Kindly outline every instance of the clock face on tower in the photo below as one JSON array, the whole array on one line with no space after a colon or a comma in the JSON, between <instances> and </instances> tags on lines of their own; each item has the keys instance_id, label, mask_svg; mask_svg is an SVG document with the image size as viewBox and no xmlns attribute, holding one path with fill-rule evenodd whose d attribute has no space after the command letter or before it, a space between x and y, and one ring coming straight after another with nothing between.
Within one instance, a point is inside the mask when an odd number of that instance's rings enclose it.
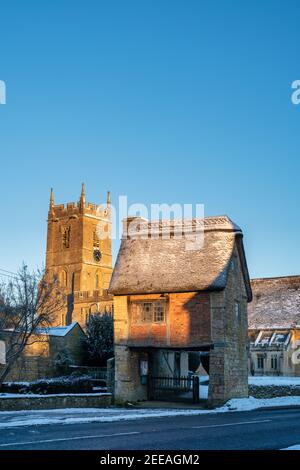
<instances>
[{"instance_id":1,"label":"clock face on tower","mask_svg":"<svg viewBox=\"0 0 300 470\"><path fill-rule=\"evenodd\" d=\"M101 259L102 255L100 250L99 249L95 249L93 253L94 260L97 262L99 262Z\"/></svg>"}]
</instances>

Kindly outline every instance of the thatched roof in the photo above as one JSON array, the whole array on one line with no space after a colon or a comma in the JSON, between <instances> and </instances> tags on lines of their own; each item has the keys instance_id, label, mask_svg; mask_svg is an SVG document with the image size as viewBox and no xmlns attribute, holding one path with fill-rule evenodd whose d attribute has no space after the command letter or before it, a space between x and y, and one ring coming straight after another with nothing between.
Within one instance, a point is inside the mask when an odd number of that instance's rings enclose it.
<instances>
[{"instance_id":1,"label":"thatched roof","mask_svg":"<svg viewBox=\"0 0 300 470\"><path fill-rule=\"evenodd\" d=\"M109 291L115 295L155 293L186 292L209 290L221 290L225 288L230 261L236 244L240 258L249 301L251 298L251 290L243 246L241 229L226 216L219 216L185 221L184 232L186 237L191 236L196 226L204 231L204 243L202 247L190 250L187 239L183 237L179 239L176 234L178 234L179 221L168 221L152 222L139 218L127 219L131 224L128 235L125 231L112 277ZM166 239L164 234L169 231L172 235ZM139 225L132 226L132 222L139 221ZM151 237L146 234L151 230Z\"/></svg>"},{"instance_id":2,"label":"thatched roof","mask_svg":"<svg viewBox=\"0 0 300 470\"><path fill-rule=\"evenodd\" d=\"M300 276L289 276L285 277L269 278L255 279L251 281L253 296L253 300L248 307L248 323L250 329L274 329L300 327Z\"/></svg>"}]
</instances>

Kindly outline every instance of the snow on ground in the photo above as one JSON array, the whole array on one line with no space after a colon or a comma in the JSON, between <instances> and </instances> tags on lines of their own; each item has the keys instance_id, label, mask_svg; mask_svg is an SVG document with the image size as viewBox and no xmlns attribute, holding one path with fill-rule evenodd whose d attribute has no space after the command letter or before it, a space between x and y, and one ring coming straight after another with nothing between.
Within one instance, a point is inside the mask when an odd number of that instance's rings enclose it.
<instances>
[{"instance_id":1,"label":"snow on ground","mask_svg":"<svg viewBox=\"0 0 300 470\"><path fill-rule=\"evenodd\" d=\"M200 399L207 399L208 397L208 385L201 385L200 383L199 391Z\"/></svg>"},{"instance_id":2,"label":"snow on ground","mask_svg":"<svg viewBox=\"0 0 300 470\"><path fill-rule=\"evenodd\" d=\"M299 445L296 445L286 448L280 450L300 450L300 443Z\"/></svg>"},{"instance_id":3,"label":"snow on ground","mask_svg":"<svg viewBox=\"0 0 300 470\"><path fill-rule=\"evenodd\" d=\"M242 399L232 399L223 406L212 410L194 409L157 409L141 408L132 409L116 408L109 408L99 409L91 408L77 409L34 410L18 411L0 412L0 429L10 428L22 426L26 426L52 424L69 424L99 422L113 422L127 420L132 420L161 417L210 414L228 412L247 411L269 407L296 406L300 406L300 397L284 397L268 399L258 399L250 397Z\"/></svg>"},{"instance_id":4,"label":"snow on ground","mask_svg":"<svg viewBox=\"0 0 300 470\"><path fill-rule=\"evenodd\" d=\"M249 376L249 380L248 381L250 385L259 385L264 386L271 385L276 386L276 385L280 386L291 385L299 385L300 387L300 377L295 377L273 376L254 376L256 377Z\"/></svg>"}]
</instances>

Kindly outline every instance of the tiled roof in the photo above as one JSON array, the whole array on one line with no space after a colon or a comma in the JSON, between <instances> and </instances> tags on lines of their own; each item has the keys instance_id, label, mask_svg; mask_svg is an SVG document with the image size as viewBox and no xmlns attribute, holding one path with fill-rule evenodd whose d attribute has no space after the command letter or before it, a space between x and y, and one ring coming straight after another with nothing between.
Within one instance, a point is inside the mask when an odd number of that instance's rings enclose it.
<instances>
[{"instance_id":1,"label":"tiled roof","mask_svg":"<svg viewBox=\"0 0 300 470\"><path fill-rule=\"evenodd\" d=\"M255 279L251 281L251 285L253 294L253 300L248 306L248 323L250 329L266 329L270 328L274 329L283 328L300 327L300 276L286 276L288 277L269 278Z\"/></svg>"}]
</instances>

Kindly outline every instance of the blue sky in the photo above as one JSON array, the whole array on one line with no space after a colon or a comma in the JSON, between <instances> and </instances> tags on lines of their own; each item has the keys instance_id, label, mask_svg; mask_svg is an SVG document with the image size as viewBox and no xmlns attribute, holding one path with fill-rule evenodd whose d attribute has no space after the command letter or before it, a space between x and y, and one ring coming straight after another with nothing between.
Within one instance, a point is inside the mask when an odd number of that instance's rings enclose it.
<instances>
[{"instance_id":1,"label":"blue sky","mask_svg":"<svg viewBox=\"0 0 300 470\"><path fill-rule=\"evenodd\" d=\"M122 194L128 195L129 203L204 203L206 215L228 214L244 231L249 270L252 277L300 274L299 228L299 155L300 106L291 104L291 82L300 78L300 2L296 0L225 0L214 1L194 0L147 0L143 1L59 0L51 1L11 0L1 4L0 53L0 77L7 85L7 105L0 105L0 148L1 170L0 198L2 211L0 237L0 268L15 271L24 259L30 266L41 265L44 260L47 212L50 186L54 186L56 202L76 201L79 197L81 181L85 181L88 199L96 203L104 199L107 189L111 189L113 202Z\"/></svg>"}]
</instances>

